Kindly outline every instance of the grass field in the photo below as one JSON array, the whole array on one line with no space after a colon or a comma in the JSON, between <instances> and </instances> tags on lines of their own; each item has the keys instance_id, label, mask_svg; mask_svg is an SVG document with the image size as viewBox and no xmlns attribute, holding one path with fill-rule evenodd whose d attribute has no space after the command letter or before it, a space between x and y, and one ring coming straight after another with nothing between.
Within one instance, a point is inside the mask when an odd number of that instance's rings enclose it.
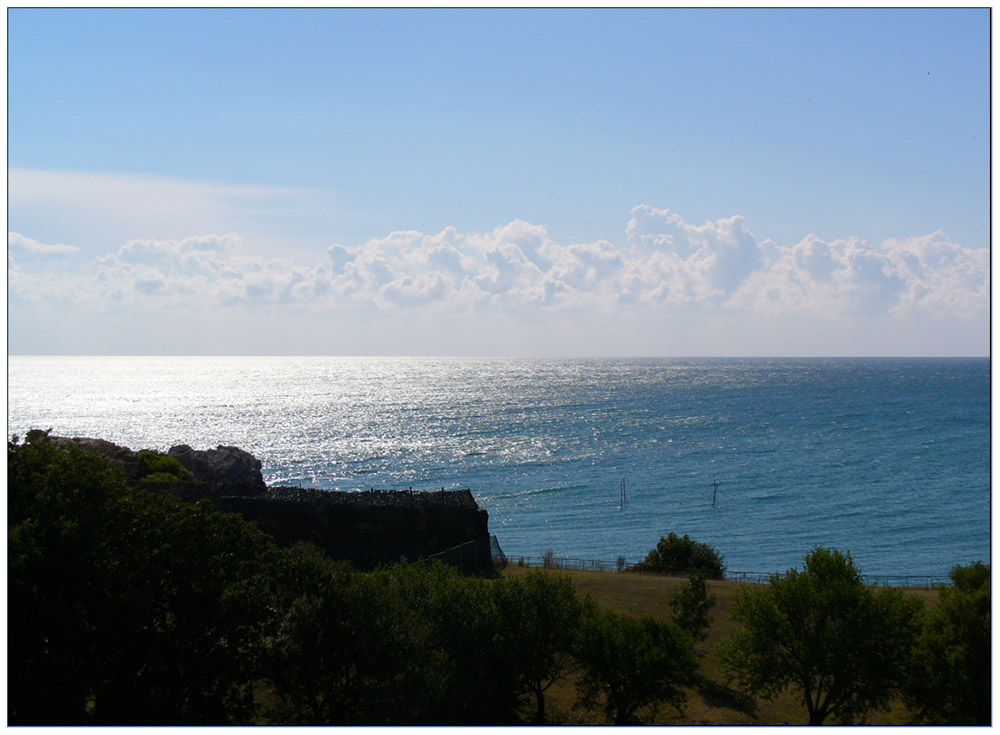
<instances>
[{"instance_id":1,"label":"grass field","mask_svg":"<svg viewBox=\"0 0 1000 735\"><path fill-rule=\"evenodd\" d=\"M701 663L700 674L710 683L699 688L689 690L685 709L682 713L671 707L660 707L650 723L666 725L804 725L809 721L805 708L793 692L786 692L773 701L748 702L727 686L724 673L720 671L715 652L716 645L730 636L737 625L728 615L735 593L743 584L724 581L708 581L709 593L715 596L716 602L712 612L713 622L707 640L697 645ZM600 608L635 615L647 614L661 620L670 620L669 599L685 581L680 578L607 572L544 570L548 573L567 575L573 580L580 595L590 595ZM575 678L556 682L545 696L549 723L557 725L592 725L605 724L602 713L583 711L574 707L576 700ZM909 714L902 704L896 704L887 712L872 712L865 724L886 725L908 725ZM937 591L912 589L906 592L922 598L928 606L937 600ZM528 568L510 565L502 572L507 577L530 572Z\"/></svg>"}]
</instances>

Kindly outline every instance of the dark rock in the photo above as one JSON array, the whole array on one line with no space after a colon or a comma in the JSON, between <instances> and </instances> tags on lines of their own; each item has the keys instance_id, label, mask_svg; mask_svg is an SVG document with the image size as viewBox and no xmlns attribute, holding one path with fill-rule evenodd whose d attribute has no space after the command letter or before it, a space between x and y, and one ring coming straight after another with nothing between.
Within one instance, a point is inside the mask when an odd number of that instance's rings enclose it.
<instances>
[{"instance_id":1,"label":"dark rock","mask_svg":"<svg viewBox=\"0 0 1000 735\"><path fill-rule=\"evenodd\" d=\"M265 485L261 470L263 464L251 454L236 447L220 445L215 449L203 450L194 450L190 446L181 444L170 448L168 455L175 458L192 473L194 482L244 485L263 489Z\"/></svg>"},{"instance_id":2,"label":"dark rock","mask_svg":"<svg viewBox=\"0 0 1000 735\"><path fill-rule=\"evenodd\" d=\"M465 572L479 573L492 571L488 512L479 508L470 490L454 491L373 490L358 492L342 492L279 486L268 488L263 479L260 460L236 447L219 445L216 449L196 450L187 445L174 446L167 452L192 473L192 482L151 482L142 480L143 470L139 453L102 439L50 437L51 443L64 448L74 447L103 454L125 470L129 481L152 492L174 494L187 501L210 500L220 511L240 513L246 520L256 523L282 547L306 540L317 544L335 559L345 559L366 570L403 559L440 558Z\"/></svg>"}]
</instances>

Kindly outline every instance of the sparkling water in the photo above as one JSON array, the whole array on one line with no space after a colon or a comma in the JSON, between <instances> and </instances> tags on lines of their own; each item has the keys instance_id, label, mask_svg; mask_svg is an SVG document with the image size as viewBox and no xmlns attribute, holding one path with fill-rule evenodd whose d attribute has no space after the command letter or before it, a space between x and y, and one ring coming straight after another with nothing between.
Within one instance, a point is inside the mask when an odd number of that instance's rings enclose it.
<instances>
[{"instance_id":1,"label":"sparkling water","mask_svg":"<svg viewBox=\"0 0 1000 735\"><path fill-rule=\"evenodd\" d=\"M49 427L58 435L100 437L136 449L188 444L200 449L230 443L259 456L267 483L349 491L371 488L469 489L490 515L490 527L508 556L554 554L585 559L639 561L661 536L673 531L716 546L731 570L775 572L793 566L816 544L851 551L863 572L877 575L945 574L953 565L990 557L990 364L988 359L656 359L540 360L437 358L140 357L13 357L8 358L8 435Z\"/></svg>"}]
</instances>

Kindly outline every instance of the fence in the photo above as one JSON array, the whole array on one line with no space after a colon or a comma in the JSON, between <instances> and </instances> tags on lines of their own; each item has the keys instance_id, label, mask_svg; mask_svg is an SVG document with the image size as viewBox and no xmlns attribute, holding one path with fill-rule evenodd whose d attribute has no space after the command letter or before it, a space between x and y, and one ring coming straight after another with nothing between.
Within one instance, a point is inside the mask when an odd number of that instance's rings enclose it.
<instances>
[{"instance_id":1,"label":"fence","mask_svg":"<svg viewBox=\"0 0 1000 735\"><path fill-rule=\"evenodd\" d=\"M542 556L517 556L516 561L519 565L524 566L571 570L613 572L628 572L666 576L685 577L698 570L677 568L649 568L639 571L626 564L624 556L615 561L557 557L550 552ZM868 585L875 586L927 589L952 585L950 577L935 575L861 575L862 580ZM788 572L759 572L724 570L723 580L742 583L761 584L769 582L772 577L784 577Z\"/></svg>"},{"instance_id":2,"label":"fence","mask_svg":"<svg viewBox=\"0 0 1000 735\"><path fill-rule=\"evenodd\" d=\"M495 535L491 535L463 543L428 556L424 561L438 560L455 567L463 574L473 574L492 569L502 569L508 561L501 548Z\"/></svg>"}]
</instances>

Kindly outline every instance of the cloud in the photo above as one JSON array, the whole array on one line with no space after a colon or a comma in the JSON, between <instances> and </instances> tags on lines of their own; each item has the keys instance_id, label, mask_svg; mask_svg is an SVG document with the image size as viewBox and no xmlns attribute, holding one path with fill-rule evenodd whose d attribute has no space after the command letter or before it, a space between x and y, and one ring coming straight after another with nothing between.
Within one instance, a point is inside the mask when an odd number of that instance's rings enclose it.
<instances>
[{"instance_id":1,"label":"cloud","mask_svg":"<svg viewBox=\"0 0 1000 735\"><path fill-rule=\"evenodd\" d=\"M79 251L79 247L63 244L45 244L16 232L8 232L8 249L18 249L37 254L48 255L60 255L72 253Z\"/></svg>"},{"instance_id":2,"label":"cloud","mask_svg":"<svg viewBox=\"0 0 1000 735\"><path fill-rule=\"evenodd\" d=\"M948 317L969 320L983 317L989 305L989 251L964 248L939 231L923 237L891 239L877 246L852 237L826 242L812 234L787 247L754 235L741 215L693 225L672 211L641 204L632 210L621 246L605 240L566 244L555 243L544 226L517 220L483 233L461 233L452 226L432 235L413 230L397 231L357 246L330 244L324 265L306 266L289 259L253 255L237 234L207 234L174 239L131 239L111 253L94 259L85 271L57 272L41 264L27 266L8 258L9 289L21 299L71 298L79 303L172 307L300 306L322 316L352 308L389 313L505 314L528 319L545 314L586 312L602 316L711 314L757 318L787 314L849 319L876 316L897 319ZM20 234L9 233L9 248L50 254L75 252L70 245L45 245Z\"/></svg>"},{"instance_id":3,"label":"cloud","mask_svg":"<svg viewBox=\"0 0 1000 735\"><path fill-rule=\"evenodd\" d=\"M44 230L58 232L63 242L70 242L91 257L107 253L108 244L117 244L137 238L180 241L195 233L238 231L248 239L248 247L265 253L279 247L286 252L293 246L301 256L307 248L316 249L313 233L330 229L350 220L335 192L292 187L239 185L133 174L102 172L34 170L13 168L8 171L9 228L28 234Z\"/></svg>"},{"instance_id":4,"label":"cloud","mask_svg":"<svg viewBox=\"0 0 1000 735\"><path fill-rule=\"evenodd\" d=\"M626 230L632 257L629 264L627 293L630 302L679 304L690 303L719 303L761 265L767 243L760 243L747 228L743 217L735 216L698 226L686 223L679 215L666 209L656 209L648 205L641 205L634 208Z\"/></svg>"},{"instance_id":5,"label":"cloud","mask_svg":"<svg viewBox=\"0 0 1000 735\"><path fill-rule=\"evenodd\" d=\"M158 306L179 305L206 308L216 305L309 302L329 287L329 272L323 268L301 266L281 258L261 258L244 252L242 238L233 234L193 236L179 240L130 240L114 253L94 260L91 271L103 297L115 303L143 303L154 299Z\"/></svg>"},{"instance_id":6,"label":"cloud","mask_svg":"<svg viewBox=\"0 0 1000 735\"><path fill-rule=\"evenodd\" d=\"M990 263L988 251L963 247L950 241L941 231L922 237L891 239L876 247L856 238L841 239L827 243L812 234L790 248L773 246L764 266L752 273L730 297L727 305L736 309L750 309L763 314L808 313L817 315L868 316L884 314L900 318L923 316L971 319L986 314L989 304Z\"/></svg>"}]
</instances>

